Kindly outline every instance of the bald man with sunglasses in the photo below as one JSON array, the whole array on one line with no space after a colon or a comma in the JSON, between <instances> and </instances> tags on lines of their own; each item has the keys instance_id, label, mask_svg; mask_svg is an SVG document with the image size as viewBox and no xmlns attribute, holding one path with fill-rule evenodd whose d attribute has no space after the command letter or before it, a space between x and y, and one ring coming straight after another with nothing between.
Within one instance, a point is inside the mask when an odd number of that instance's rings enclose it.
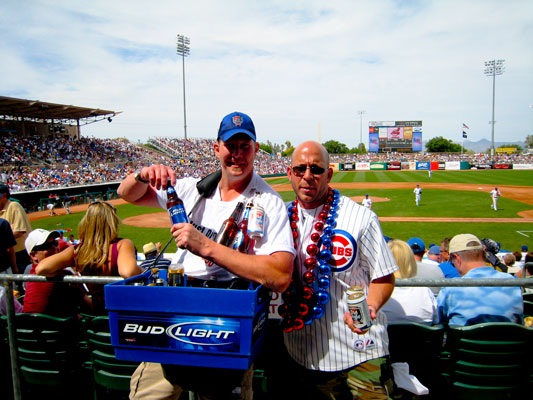
<instances>
[{"instance_id":1,"label":"bald man with sunglasses","mask_svg":"<svg viewBox=\"0 0 533 400\"><path fill-rule=\"evenodd\" d=\"M290 356L286 363L282 363L286 373L279 373L277 379L286 379L285 383L275 387L286 387L277 398L341 399L363 398L387 399L392 389L392 373L388 359L386 317L379 310L391 295L394 287L394 273L398 267L384 239L376 214L346 197L338 195L337 205L331 198L337 196L329 186L333 172L329 165L329 156L326 149L318 142L308 141L298 146L292 156L292 166L288 167L287 173L297 199L287 204L297 255L292 287L281 295L285 301L280 307L285 346ZM364 329L356 327L348 311L347 300L347 289L354 286L362 287L366 294L372 327ZM333 254L326 263L317 257L313 258L312 245L318 246L318 253L328 249ZM333 235L326 234L326 228L319 229L323 211L329 216L323 224L333 229ZM305 292L311 290L312 297L326 299L324 303L306 300ZM319 266L325 265L330 272L312 265L314 259ZM329 247L325 245L328 238L332 241Z\"/></svg>"}]
</instances>

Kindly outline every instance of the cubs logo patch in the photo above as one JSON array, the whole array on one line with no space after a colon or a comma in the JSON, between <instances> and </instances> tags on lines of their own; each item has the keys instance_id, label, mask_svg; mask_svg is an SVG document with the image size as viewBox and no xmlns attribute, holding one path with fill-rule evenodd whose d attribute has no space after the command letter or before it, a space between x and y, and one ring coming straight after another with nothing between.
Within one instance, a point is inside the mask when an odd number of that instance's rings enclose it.
<instances>
[{"instance_id":1,"label":"cubs logo patch","mask_svg":"<svg viewBox=\"0 0 533 400\"><path fill-rule=\"evenodd\" d=\"M240 116L236 115L238 116L233 116L232 121L234 125L239 126L241 125L243 121L242 116Z\"/></svg>"},{"instance_id":2,"label":"cubs logo patch","mask_svg":"<svg viewBox=\"0 0 533 400\"><path fill-rule=\"evenodd\" d=\"M332 245L332 256L328 263L330 266L333 272L341 272L350 268L355 260L357 252L357 245L353 236L349 233L343 230L336 229L333 236L331 237Z\"/></svg>"}]
</instances>

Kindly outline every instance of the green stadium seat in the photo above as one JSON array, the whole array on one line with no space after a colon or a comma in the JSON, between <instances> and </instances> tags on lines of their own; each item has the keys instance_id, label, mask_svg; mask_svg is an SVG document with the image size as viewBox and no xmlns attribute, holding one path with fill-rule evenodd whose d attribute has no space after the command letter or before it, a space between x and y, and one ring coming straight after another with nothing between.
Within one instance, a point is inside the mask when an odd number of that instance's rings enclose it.
<instances>
[{"instance_id":1,"label":"green stadium seat","mask_svg":"<svg viewBox=\"0 0 533 400\"><path fill-rule=\"evenodd\" d=\"M514 323L494 322L464 327L450 326L447 331L447 337L445 350L449 357L446 371L443 372L447 382L447 398L472 400L481 399L485 400L518 399L531 398L528 386L532 371L531 356L533 352L531 345L533 338L533 330Z\"/></svg>"},{"instance_id":2,"label":"green stadium seat","mask_svg":"<svg viewBox=\"0 0 533 400\"><path fill-rule=\"evenodd\" d=\"M420 382L429 389L429 396L424 396L427 398L434 398L439 389L440 383L440 355L442 350L445 328L442 324L430 326L414 322L409 323L390 323L387 328L389 336L389 347L391 362L407 362L409 365L409 373L417 377Z\"/></svg>"},{"instance_id":3,"label":"green stadium seat","mask_svg":"<svg viewBox=\"0 0 533 400\"><path fill-rule=\"evenodd\" d=\"M90 352L90 363L87 364L92 370L94 394L94 400L105 399L128 399L130 383L131 376L139 364L139 362L124 361L116 359L113 346L111 344L111 338L109 324L109 320L107 316L96 316L98 317L88 318L82 325L83 332Z\"/></svg>"}]
</instances>

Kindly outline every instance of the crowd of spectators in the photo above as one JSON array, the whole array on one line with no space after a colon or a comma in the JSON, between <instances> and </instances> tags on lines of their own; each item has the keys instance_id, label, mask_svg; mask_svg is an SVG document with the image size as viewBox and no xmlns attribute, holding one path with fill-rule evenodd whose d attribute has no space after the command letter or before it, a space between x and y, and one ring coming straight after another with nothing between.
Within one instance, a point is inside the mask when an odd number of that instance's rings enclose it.
<instances>
[{"instance_id":1,"label":"crowd of spectators","mask_svg":"<svg viewBox=\"0 0 533 400\"><path fill-rule=\"evenodd\" d=\"M213 152L214 139L184 139L157 137L149 140L149 144L159 151L154 151L145 146L135 145L124 139L106 139L84 138L76 139L64 136L24 136L5 135L0 137L0 182L7 182L12 192L16 192L108 182L117 182L143 165L159 163L172 166L181 177L202 177L218 169L218 162ZM490 155L483 153L448 154L414 153L368 153L366 154L332 154L330 161L343 163L362 162L411 161L467 161L473 164L491 162ZM290 164L290 157L278 157L260 150L255 160L254 168L260 175L283 174ZM504 163L533 163L533 155L515 155L498 155L494 161Z\"/></svg>"}]
</instances>

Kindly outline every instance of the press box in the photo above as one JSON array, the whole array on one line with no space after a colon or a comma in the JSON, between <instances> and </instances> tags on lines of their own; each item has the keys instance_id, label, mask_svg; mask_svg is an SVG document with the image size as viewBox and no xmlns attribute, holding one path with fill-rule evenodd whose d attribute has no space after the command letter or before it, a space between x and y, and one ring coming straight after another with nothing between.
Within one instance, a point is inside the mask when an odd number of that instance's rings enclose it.
<instances>
[{"instance_id":1,"label":"press box","mask_svg":"<svg viewBox=\"0 0 533 400\"><path fill-rule=\"evenodd\" d=\"M260 349L264 340L270 295L268 290L261 286L251 290L156 286L132 286L133 282L144 281L150 275L148 270L147 273L121 281L114 282L104 287L106 307L109 313L111 337L117 359L205 367L239 369L247 369Z\"/></svg>"}]
</instances>

